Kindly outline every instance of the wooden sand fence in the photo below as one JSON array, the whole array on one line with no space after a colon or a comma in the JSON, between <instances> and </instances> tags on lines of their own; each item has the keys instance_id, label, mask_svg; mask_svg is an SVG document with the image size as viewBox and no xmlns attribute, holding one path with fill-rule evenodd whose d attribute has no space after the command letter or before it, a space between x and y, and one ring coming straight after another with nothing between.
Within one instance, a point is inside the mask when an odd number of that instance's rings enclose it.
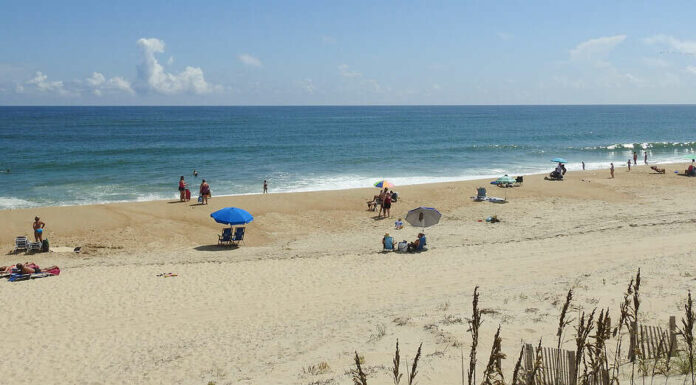
<instances>
[{"instance_id":1,"label":"wooden sand fence","mask_svg":"<svg viewBox=\"0 0 696 385\"><path fill-rule=\"evenodd\" d=\"M531 377L536 355L536 348L530 344L525 344L523 356L524 372L526 375L526 384L531 385L577 385L577 374L575 370L576 352L572 351L554 348L542 347L542 367L535 379Z\"/></svg>"},{"instance_id":2,"label":"wooden sand fence","mask_svg":"<svg viewBox=\"0 0 696 385\"><path fill-rule=\"evenodd\" d=\"M634 362L636 353L640 352L642 358L647 359L664 357L671 346L670 356L675 356L677 349L677 329L675 316L670 316L668 329L666 330L659 326L644 325L640 324L638 328L634 326L633 330L639 330L639 333L634 333L631 329L630 336L630 346L628 354L629 361Z\"/></svg>"}]
</instances>

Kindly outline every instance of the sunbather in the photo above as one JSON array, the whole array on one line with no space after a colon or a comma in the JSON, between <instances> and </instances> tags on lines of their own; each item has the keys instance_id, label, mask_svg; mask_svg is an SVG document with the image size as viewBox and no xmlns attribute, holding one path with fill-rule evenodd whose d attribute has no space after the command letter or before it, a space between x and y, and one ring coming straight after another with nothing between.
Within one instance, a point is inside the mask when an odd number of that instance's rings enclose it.
<instances>
[{"instance_id":1,"label":"sunbather","mask_svg":"<svg viewBox=\"0 0 696 385\"><path fill-rule=\"evenodd\" d=\"M40 273L43 271L48 271L57 269L59 268L55 265L47 268L41 269L39 266L32 262L33 263L25 263L27 264L18 263L16 264L16 268L20 274L31 274Z\"/></svg>"},{"instance_id":2,"label":"sunbather","mask_svg":"<svg viewBox=\"0 0 696 385\"><path fill-rule=\"evenodd\" d=\"M657 172L657 173L664 174L665 174L665 169L663 168L659 168L656 166L651 166L651 169Z\"/></svg>"},{"instance_id":3,"label":"sunbather","mask_svg":"<svg viewBox=\"0 0 696 385\"><path fill-rule=\"evenodd\" d=\"M408 244L408 251L415 251L419 249L420 244L421 240L424 235L423 233L419 233L417 239L413 242Z\"/></svg>"}]
</instances>

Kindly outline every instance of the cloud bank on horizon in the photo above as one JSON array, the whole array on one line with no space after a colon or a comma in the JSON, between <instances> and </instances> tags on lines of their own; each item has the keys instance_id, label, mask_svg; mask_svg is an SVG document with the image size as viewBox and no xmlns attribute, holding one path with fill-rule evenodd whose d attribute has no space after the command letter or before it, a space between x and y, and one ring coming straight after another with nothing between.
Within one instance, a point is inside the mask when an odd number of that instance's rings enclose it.
<instances>
[{"instance_id":1,"label":"cloud bank on horizon","mask_svg":"<svg viewBox=\"0 0 696 385\"><path fill-rule=\"evenodd\" d=\"M210 104L222 105L383 104L592 104L625 103L696 103L696 41L687 12L673 13L675 7L683 10L684 4L635 7L598 2L583 6L527 4L526 14L508 3L503 7L445 2L441 10L414 4L378 4L369 16L359 11L367 6L359 1L351 8L300 1L293 6L276 2L277 12L260 17L260 5L239 8L222 2L202 19L199 8L173 9L167 22L152 22L156 9L121 20L96 4L89 10L114 24L113 34L88 36L76 22L61 27L67 36L42 34L40 17L24 25L0 14L0 34L11 30L19 37L0 45L0 105L35 104ZM156 31L132 36L117 27L133 24L133 30ZM108 23L90 25L91 30L108 30ZM77 18L67 10L56 8L52 11ZM295 17L310 10L317 12L304 19Z\"/></svg>"}]
</instances>

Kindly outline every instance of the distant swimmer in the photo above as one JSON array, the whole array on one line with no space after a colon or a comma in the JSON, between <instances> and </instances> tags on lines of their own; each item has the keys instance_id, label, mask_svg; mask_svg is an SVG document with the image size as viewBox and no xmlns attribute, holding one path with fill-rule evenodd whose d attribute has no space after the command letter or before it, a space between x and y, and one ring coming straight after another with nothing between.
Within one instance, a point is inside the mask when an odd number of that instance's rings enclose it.
<instances>
[{"instance_id":1,"label":"distant swimmer","mask_svg":"<svg viewBox=\"0 0 696 385\"><path fill-rule=\"evenodd\" d=\"M193 176L196 177L198 176L198 174L197 170L194 169L193 172Z\"/></svg>"}]
</instances>

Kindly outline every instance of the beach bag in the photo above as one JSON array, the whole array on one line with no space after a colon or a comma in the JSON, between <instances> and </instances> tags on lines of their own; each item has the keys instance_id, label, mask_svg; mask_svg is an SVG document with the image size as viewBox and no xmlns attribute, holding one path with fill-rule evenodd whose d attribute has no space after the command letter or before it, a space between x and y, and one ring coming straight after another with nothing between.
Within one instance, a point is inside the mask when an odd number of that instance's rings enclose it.
<instances>
[{"instance_id":1,"label":"beach bag","mask_svg":"<svg viewBox=\"0 0 696 385\"><path fill-rule=\"evenodd\" d=\"M398 251L401 252L406 252L408 248L408 242L404 241L398 243Z\"/></svg>"},{"instance_id":2,"label":"beach bag","mask_svg":"<svg viewBox=\"0 0 696 385\"><path fill-rule=\"evenodd\" d=\"M186 189L185 192L185 198L188 202L191 198L191 193L189 189Z\"/></svg>"},{"instance_id":3,"label":"beach bag","mask_svg":"<svg viewBox=\"0 0 696 385\"><path fill-rule=\"evenodd\" d=\"M199 195L198 199L198 203L202 203L203 201L203 196L201 196Z\"/></svg>"},{"instance_id":4,"label":"beach bag","mask_svg":"<svg viewBox=\"0 0 696 385\"><path fill-rule=\"evenodd\" d=\"M42 252L49 252L49 241L46 239L45 238L42 242Z\"/></svg>"}]
</instances>

